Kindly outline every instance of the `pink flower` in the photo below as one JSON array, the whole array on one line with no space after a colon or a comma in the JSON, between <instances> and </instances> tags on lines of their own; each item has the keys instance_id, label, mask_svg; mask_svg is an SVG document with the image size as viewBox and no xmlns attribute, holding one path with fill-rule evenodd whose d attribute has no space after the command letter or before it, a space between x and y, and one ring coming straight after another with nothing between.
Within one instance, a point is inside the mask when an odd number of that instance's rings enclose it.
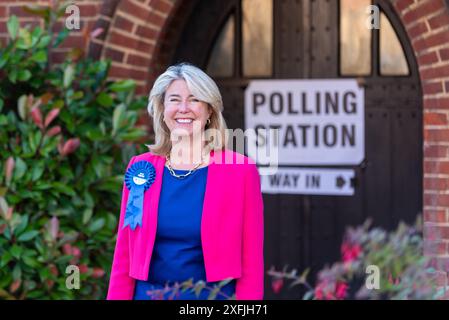
<instances>
[{"instance_id":1,"label":"pink flower","mask_svg":"<svg viewBox=\"0 0 449 320\"><path fill-rule=\"evenodd\" d=\"M46 127L59 115L60 109L54 108L56 109L52 109L47 115L45 119L44 126Z\"/></svg>"},{"instance_id":2,"label":"pink flower","mask_svg":"<svg viewBox=\"0 0 449 320\"><path fill-rule=\"evenodd\" d=\"M346 242L342 244L341 249L342 256L343 262L351 262L355 260L359 257L363 250L359 244L352 245Z\"/></svg>"},{"instance_id":3,"label":"pink flower","mask_svg":"<svg viewBox=\"0 0 449 320\"><path fill-rule=\"evenodd\" d=\"M282 288L283 286L283 280L281 277L280 279L276 279L272 281L272 289L274 293L278 294Z\"/></svg>"},{"instance_id":4,"label":"pink flower","mask_svg":"<svg viewBox=\"0 0 449 320\"><path fill-rule=\"evenodd\" d=\"M347 293L348 285L344 282L337 282L336 287L336 295L337 299L344 299Z\"/></svg>"},{"instance_id":5,"label":"pink flower","mask_svg":"<svg viewBox=\"0 0 449 320\"><path fill-rule=\"evenodd\" d=\"M105 272L102 268L93 268L92 277L95 278L100 278L104 276Z\"/></svg>"}]
</instances>

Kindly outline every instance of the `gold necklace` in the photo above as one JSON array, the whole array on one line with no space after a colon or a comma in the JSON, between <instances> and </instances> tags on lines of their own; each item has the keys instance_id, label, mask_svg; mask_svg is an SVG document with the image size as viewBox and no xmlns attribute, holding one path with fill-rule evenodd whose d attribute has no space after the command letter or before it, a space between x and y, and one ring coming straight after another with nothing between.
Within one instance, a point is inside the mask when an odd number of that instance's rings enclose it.
<instances>
[{"instance_id":1,"label":"gold necklace","mask_svg":"<svg viewBox=\"0 0 449 320\"><path fill-rule=\"evenodd\" d=\"M201 162L197 164L194 168L190 170L185 174L176 174L173 169L170 160L170 156L168 155L166 155L167 165L167 167L171 175L179 179L183 179L190 175L195 171L197 170L199 166L204 162L203 157L201 158Z\"/></svg>"}]
</instances>

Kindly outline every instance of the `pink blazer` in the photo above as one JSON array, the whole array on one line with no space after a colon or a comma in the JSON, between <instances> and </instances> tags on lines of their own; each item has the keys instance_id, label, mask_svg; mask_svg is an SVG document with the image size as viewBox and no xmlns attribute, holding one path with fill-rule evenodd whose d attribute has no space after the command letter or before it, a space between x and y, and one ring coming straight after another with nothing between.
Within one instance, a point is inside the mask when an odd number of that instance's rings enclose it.
<instances>
[{"instance_id":1,"label":"pink blazer","mask_svg":"<svg viewBox=\"0 0 449 320\"><path fill-rule=\"evenodd\" d=\"M260 177L256 166L250 158L226 149L225 151L211 151L211 159L208 170L201 225L201 236L206 275L206 280L210 282L223 280L230 277L236 279L236 300L262 300L264 291L264 273L263 240L264 236L263 203L260 185ZM128 168L135 162L145 160L153 164L156 171L155 181L144 194L142 227L138 226L133 232L128 226L123 229L124 217L129 191L124 185L123 190L117 240L113 260L107 298L113 300L128 300L133 299L135 279L147 280L157 228L158 206L165 158L148 152L134 157L130 161Z\"/></svg>"}]
</instances>

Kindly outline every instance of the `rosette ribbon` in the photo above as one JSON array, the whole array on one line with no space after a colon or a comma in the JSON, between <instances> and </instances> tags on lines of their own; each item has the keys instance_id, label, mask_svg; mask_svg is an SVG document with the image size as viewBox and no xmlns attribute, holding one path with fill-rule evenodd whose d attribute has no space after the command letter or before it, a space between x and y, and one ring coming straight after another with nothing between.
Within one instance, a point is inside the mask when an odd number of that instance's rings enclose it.
<instances>
[{"instance_id":1,"label":"rosette ribbon","mask_svg":"<svg viewBox=\"0 0 449 320\"><path fill-rule=\"evenodd\" d=\"M154 166L149 161L138 161L129 168L125 174L125 182L126 186L130 192L129 193L123 227L129 226L134 231L138 224L142 228L144 193L154 182L156 174Z\"/></svg>"}]
</instances>

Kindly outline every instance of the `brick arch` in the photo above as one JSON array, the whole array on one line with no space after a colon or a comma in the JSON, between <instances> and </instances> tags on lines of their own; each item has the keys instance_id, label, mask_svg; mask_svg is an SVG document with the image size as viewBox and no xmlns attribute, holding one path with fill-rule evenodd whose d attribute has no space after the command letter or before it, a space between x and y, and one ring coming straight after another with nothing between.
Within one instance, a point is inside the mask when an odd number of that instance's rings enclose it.
<instances>
[{"instance_id":1,"label":"brick arch","mask_svg":"<svg viewBox=\"0 0 449 320\"><path fill-rule=\"evenodd\" d=\"M407 31L418 65L423 94L424 161L423 166L423 192L424 216L425 254L436 257L436 260L442 262L442 281L447 278L447 273L449 269L449 259L445 257L449 254L449 193L445 193L449 190L449 71L449 1L437 0L418 1L410 0L392 0L393 5Z\"/></svg>"},{"instance_id":2,"label":"brick arch","mask_svg":"<svg viewBox=\"0 0 449 320\"><path fill-rule=\"evenodd\" d=\"M174 0L112 0L104 3L94 28L103 28L105 32L99 37L91 42L89 49L89 56L96 58L107 58L111 60L112 64L109 75L110 79L133 79L138 83L137 94L147 94L156 74L161 68L161 63L166 55L160 51L166 42L167 33L170 28L170 23L176 15L182 1Z\"/></svg>"}]
</instances>

